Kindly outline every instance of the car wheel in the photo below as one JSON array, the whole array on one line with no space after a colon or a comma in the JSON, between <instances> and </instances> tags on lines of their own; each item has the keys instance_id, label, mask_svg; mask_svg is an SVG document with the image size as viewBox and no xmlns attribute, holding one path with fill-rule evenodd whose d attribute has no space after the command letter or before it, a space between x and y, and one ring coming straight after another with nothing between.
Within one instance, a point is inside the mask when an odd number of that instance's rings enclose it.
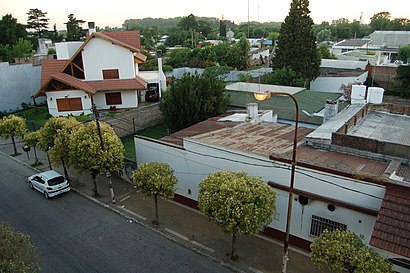
<instances>
[{"instance_id":1,"label":"car wheel","mask_svg":"<svg viewBox=\"0 0 410 273\"><path fill-rule=\"evenodd\" d=\"M47 192L45 190L44 195L44 197L47 199L49 199L49 196Z\"/></svg>"},{"instance_id":2,"label":"car wheel","mask_svg":"<svg viewBox=\"0 0 410 273\"><path fill-rule=\"evenodd\" d=\"M29 180L28 184L29 182L29 186L31 189L35 189L34 188L31 182Z\"/></svg>"}]
</instances>

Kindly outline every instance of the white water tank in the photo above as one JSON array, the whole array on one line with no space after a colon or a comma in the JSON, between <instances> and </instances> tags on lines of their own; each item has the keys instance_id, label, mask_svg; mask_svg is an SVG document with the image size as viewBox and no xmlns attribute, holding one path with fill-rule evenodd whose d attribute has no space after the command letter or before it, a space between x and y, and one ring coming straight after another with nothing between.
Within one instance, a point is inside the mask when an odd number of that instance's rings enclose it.
<instances>
[{"instance_id":1,"label":"white water tank","mask_svg":"<svg viewBox=\"0 0 410 273\"><path fill-rule=\"evenodd\" d=\"M376 104L380 104L384 101L383 100L384 89L379 87L369 87L368 89L367 98L367 102L369 103Z\"/></svg>"},{"instance_id":2,"label":"white water tank","mask_svg":"<svg viewBox=\"0 0 410 273\"><path fill-rule=\"evenodd\" d=\"M365 98L366 92L366 86L364 85L352 85L351 100L351 104L365 104L366 102Z\"/></svg>"}]
</instances>

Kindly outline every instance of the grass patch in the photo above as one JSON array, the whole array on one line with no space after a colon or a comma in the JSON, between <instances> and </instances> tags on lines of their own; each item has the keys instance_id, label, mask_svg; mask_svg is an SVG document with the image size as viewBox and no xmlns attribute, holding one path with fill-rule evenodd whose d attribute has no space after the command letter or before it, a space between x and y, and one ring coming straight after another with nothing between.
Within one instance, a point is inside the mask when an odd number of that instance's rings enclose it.
<instances>
[{"instance_id":1,"label":"grass patch","mask_svg":"<svg viewBox=\"0 0 410 273\"><path fill-rule=\"evenodd\" d=\"M134 161L136 161L136 156L134 142L134 135L127 135L129 136L122 137L121 140L124 146L125 152L124 156L128 159Z\"/></svg>"},{"instance_id":2,"label":"grass patch","mask_svg":"<svg viewBox=\"0 0 410 273\"><path fill-rule=\"evenodd\" d=\"M159 139L163 137L168 135L168 132L167 127L165 123L164 123L142 130L138 131L137 134L143 136L156 139Z\"/></svg>"},{"instance_id":3,"label":"grass patch","mask_svg":"<svg viewBox=\"0 0 410 273\"><path fill-rule=\"evenodd\" d=\"M45 123L51 116L48 111L48 109L49 108L41 106L43 107L32 108L26 109L22 111L17 112L16 115L20 116L26 119L26 123L27 127L30 131L33 131L37 130L42 127Z\"/></svg>"},{"instance_id":4,"label":"grass patch","mask_svg":"<svg viewBox=\"0 0 410 273\"><path fill-rule=\"evenodd\" d=\"M137 134L143 136L156 139L159 139L167 135L168 135L167 126L164 124L158 124L158 125L142 130L138 131ZM132 134L121 138L121 140L124 146L125 152L125 158L129 159L130 160L136 161L135 147L134 142L134 134Z\"/></svg>"}]
</instances>

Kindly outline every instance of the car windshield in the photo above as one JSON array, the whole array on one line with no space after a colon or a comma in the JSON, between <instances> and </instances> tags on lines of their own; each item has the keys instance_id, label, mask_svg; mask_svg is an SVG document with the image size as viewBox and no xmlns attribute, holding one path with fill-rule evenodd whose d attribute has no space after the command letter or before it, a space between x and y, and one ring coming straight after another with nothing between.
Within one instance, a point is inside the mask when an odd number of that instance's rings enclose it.
<instances>
[{"instance_id":1,"label":"car windshield","mask_svg":"<svg viewBox=\"0 0 410 273\"><path fill-rule=\"evenodd\" d=\"M56 177L55 177L49 180L48 181L49 186L54 186L65 182L65 178L62 176L58 176Z\"/></svg>"}]
</instances>

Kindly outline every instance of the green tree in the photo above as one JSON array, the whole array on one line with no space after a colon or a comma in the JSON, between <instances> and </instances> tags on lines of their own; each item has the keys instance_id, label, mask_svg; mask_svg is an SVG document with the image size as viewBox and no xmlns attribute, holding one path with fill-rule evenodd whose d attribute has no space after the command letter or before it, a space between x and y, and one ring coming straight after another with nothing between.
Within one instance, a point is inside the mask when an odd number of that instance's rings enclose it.
<instances>
[{"instance_id":1,"label":"green tree","mask_svg":"<svg viewBox=\"0 0 410 273\"><path fill-rule=\"evenodd\" d=\"M69 179L68 174L67 168L70 166L69 147L68 145L71 133L78 128L79 122L73 117L53 117L48 120L40 130L40 138L39 145L42 150L49 152L52 160L58 167L61 163L63 167L66 179Z\"/></svg>"},{"instance_id":2,"label":"green tree","mask_svg":"<svg viewBox=\"0 0 410 273\"><path fill-rule=\"evenodd\" d=\"M23 38L23 39L27 38L27 32L24 25L17 23L17 19L13 18L11 14L5 14L0 21L0 44L3 45L13 45L17 42L19 38Z\"/></svg>"},{"instance_id":3,"label":"green tree","mask_svg":"<svg viewBox=\"0 0 410 273\"><path fill-rule=\"evenodd\" d=\"M36 166L39 165L39 162L37 154L36 148L40 141L41 136L40 131L36 131L28 133L24 137L24 141L26 145L33 147L35 157L35 161L34 165Z\"/></svg>"},{"instance_id":4,"label":"green tree","mask_svg":"<svg viewBox=\"0 0 410 273\"><path fill-rule=\"evenodd\" d=\"M385 30L389 29L391 17L391 15L389 12L385 11L383 12L379 12L373 15L370 19L371 21L369 25L373 31L376 30Z\"/></svg>"},{"instance_id":5,"label":"green tree","mask_svg":"<svg viewBox=\"0 0 410 273\"><path fill-rule=\"evenodd\" d=\"M24 38L19 38L19 39L16 44L12 46L10 54L10 56L12 59L14 58L30 56L32 54L33 46L30 40L22 39Z\"/></svg>"},{"instance_id":6,"label":"green tree","mask_svg":"<svg viewBox=\"0 0 410 273\"><path fill-rule=\"evenodd\" d=\"M39 257L37 253L37 249L33 245L30 240L30 235L14 230L13 227L6 223L0 223L0 272L40 272L39 261Z\"/></svg>"},{"instance_id":7,"label":"green tree","mask_svg":"<svg viewBox=\"0 0 410 273\"><path fill-rule=\"evenodd\" d=\"M225 94L225 83L218 76L210 74L203 75L193 74L185 74L182 78L174 81L162 98L159 105L161 111L164 117L166 123L171 132L175 132L192 125L205 120L209 118L225 112L230 100Z\"/></svg>"},{"instance_id":8,"label":"green tree","mask_svg":"<svg viewBox=\"0 0 410 273\"><path fill-rule=\"evenodd\" d=\"M83 29L81 25L85 23L85 21L78 19L73 15L75 14L69 14L68 17L68 21L65 23L67 28L67 41L79 41L83 39L85 37L86 33L84 29Z\"/></svg>"},{"instance_id":9,"label":"green tree","mask_svg":"<svg viewBox=\"0 0 410 273\"><path fill-rule=\"evenodd\" d=\"M276 70L271 73L266 74L261 77L261 82L265 84L280 85L287 86L304 87L306 82L305 77L301 74L295 71L290 67L288 66L289 67L284 67Z\"/></svg>"},{"instance_id":10,"label":"green tree","mask_svg":"<svg viewBox=\"0 0 410 273\"><path fill-rule=\"evenodd\" d=\"M401 98L410 98L410 65L400 65L397 69L397 79L401 82L401 86L397 90Z\"/></svg>"},{"instance_id":11,"label":"green tree","mask_svg":"<svg viewBox=\"0 0 410 273\"><path fill-rule=\"evenodd\" d=\"M18 155L18 154L15 141L15 137L24 135L25 134L27 130L25 120L24 118L13 115L8 115L10 116L4 116L0 121L0 137L6 139L11 138L12 140L14 151L14 155Z\"/></svg>"},{"instance_id":12,"label":"green tree","mask_svg":"<svg viewBox=\"0 0 410 273\"><path fill-rule=\"evenodd\" d=\"M401 60L406 63L410 63L410 45L405 45L407 46L400 47L398 53L398 59Z\"/></svg>"},{"instance_id":13,"label":"green tree","mask_svg":"<svg viewBox=\"0 0 410 273\"><path fill-rule=\"evenodd\" d=\"M226 32L227 32L225 20L222 19L221 21L220 19L219 32L220 37L226 38Z\"/></svg>"},{"instance_id":14,"label":"green tree","mask_svg":"<svg viewBox=\"0 0 410 273\"><path fill-rule=\"evenodd\" d=\"M278 42L278 47L276 51L276 55L274 61L274 68L278 69L289 66L295 71L301 73L306 78L310 80L315 78L319 75L320 59L316 47L316 38L312 29L313 21L310 16L309 4L309 0L292 0L292 1L289 13L281 27Z\"/></svg>"},{"instance_id":15,"label":"green tree","mask_svg":"<svg viewBox=\"0 0 410 273\"><path fill-rule=\"evenodd\" d=\"M44 37L42 35L45 30L48 29L48 24L49 19L47 17L46 19L47 12L43 12L42 10L38 9L30 9L28 13L27 12L28 17L27 24L27 29L33 29L34 31L33 36L34 36L38 38Z\"/></svg>"},{"instance_id":16,"label":"green tree","mask_svg":"<svg viewBox=\"0 0 410 273\"><path fill-rule=\"evenodd\" d=\"M209 219L217 224L224 234L232 235L232 244L231 259L236 259L237 257L235 244L237 235L252 235L258 233L260 229L270 223L272 215L275 211L276 193L267 185L262 183L261 179L256 177L251 177L243 172L230 172L222 170L208 175L200 182L199 187L198 205L200 209Z\"/></svg>"},{"instance_id":17,"label":"green tree","mask_svg":"<svg viewBox=\"0 0 410 273\"><path fill-rule=\"evenodd\" d=\"M174 196L175 189L174 187L178 181L169 165L165 163L150 162L141 165L137 170L133 172L133 180L136 186L141 188L143 192L154 197L155 205L155 220L152 221L154 225L159 225L158 203L157 201L158 197L162 197L166 199L172 199Z\"/></svg>"},{"instance_id":18,"label":"green tree","mask_svg":"<svg viewBox=\"0 0 410 273\"><path fill-rule=\"evenodd\" d=\"M311 260L314 266L321 268L325 263L330 269L340 273L346 270L351 273L366 273L370 272L375 273L388 273L393 272L391 263L385 260L379 255L375 253L365 246L359 237L354 233L350 231L336 230L330 232L326 229L311 245Z\"/></svg>"},{"instance_id":19,"label":"green tree","mask_svg":"<svg viewBox=\"0 0 410 273\"><path fill-rule=\"evenodd\" d=\"M69 154L72 166L79 172L89 172L93 181L93 190L94 196L99 196L97 188L97 182L96 177L98 173L103 173L108 169L112 172L120 171L123 167L124 155L124 147L121 141L111 126L104 122L100 122L100 130L98 131L97 123L94 121L80 127L72 133L69 144L70 150ZM104 149L102 149L101 140L102 139ZM100 136L99 131L101 132L101 139Z\"/></svg>"},{"instance_id":20,"label":"green tree","mask_svg":"<svg viewBox=\"0 0 410 273\"><path fill-rule=\"evenodd\" d=\"M330 51L328 46L324 44L320 44L318 47L318 52L320 56L321 59L330 59L335 58L331 56Z\"/></svg>"}]
</instances>

